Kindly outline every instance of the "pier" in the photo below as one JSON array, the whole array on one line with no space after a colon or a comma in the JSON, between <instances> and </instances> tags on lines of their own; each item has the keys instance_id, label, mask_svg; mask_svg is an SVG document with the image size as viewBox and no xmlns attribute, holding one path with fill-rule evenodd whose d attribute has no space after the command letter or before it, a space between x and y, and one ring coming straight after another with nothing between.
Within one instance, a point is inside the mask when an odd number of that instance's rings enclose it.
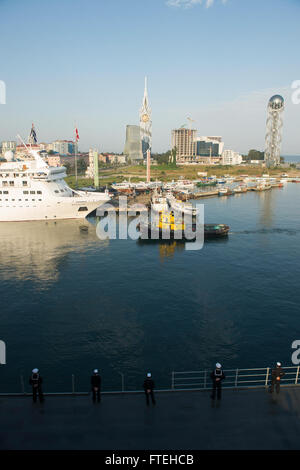
<instances>
[{"instance_id":1,"label":"pier","mask_svg":"<svg viewBox=\"0 0 300 470\"><path fill-rule=\"evenodd\" d=\"M144 393L118 394L103 394L101 403L93 404L90 396L46 396L44 404L32 403L31 397L0 397L0 448L7 450L59 450L63 449L74 450L102 449L109 450L199 450L232 449L238 450L257 449L272 449L279 450L300 449L300 387L282 387L280 395L271 395L263 389L224 390L221 402L211 402L208 391L156 392L157 405L146 407Z\"/></svg>"}]
</instances>

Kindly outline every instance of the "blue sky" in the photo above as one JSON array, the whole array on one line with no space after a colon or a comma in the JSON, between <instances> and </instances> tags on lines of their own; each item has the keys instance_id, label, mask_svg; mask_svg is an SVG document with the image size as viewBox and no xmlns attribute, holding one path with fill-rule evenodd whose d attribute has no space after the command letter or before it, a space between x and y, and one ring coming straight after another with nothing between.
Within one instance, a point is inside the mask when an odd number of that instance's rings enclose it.
<instances>
[{"instance_id":1,"label":"blue sky","mask_svg":"<svg viewBox=\"0 0 300 470\"><path fill-rule=\"evenodd\" d=\"M186 124L188 115L193 118L200 135L222 135L227 147L244 153L253 147L263 149L264 141L267 99L274 93L283 93L286 102L282 152L289 154L300 154L300 105L291 104L291 82L300 79L298 44L300 37L299 27L300 1L294 0L122 0L0 0L0 79L5 81L7 89L6 105L0 105L0 140L15 139L17 132L27 137L32 121L36 124L39 141L51 141L58 138L72 139L75 121L80 133L80 150L96 147L101 151L123 151L126 124L138 124L138 115L143 95L144 75L148 76L149 97L152 108L153 134L153 151L164 151L170 147L171 129Z\"/></svg>"}]
</instances>

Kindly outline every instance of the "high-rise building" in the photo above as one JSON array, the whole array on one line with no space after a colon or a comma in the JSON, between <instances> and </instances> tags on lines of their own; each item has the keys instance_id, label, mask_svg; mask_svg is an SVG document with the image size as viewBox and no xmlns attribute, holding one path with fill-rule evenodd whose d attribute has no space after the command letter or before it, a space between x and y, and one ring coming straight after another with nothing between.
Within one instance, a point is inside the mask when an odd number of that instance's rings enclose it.
<instances>
[{"instance_id":1,"label":"high-rise building","mask_svg":"<svg viewBox=\"0 0 300 470\"><path fill-rule=\"evenodd\" d=\"M176 147L176 160L179 162L187 162L196 160L196 145L195 147L196 134L197 130L193 129L179 128L181 129L174 129L172 132L172 149Z\"/></svg>"},{"instance_id":2,"label":"high-rise building","mask_svg":"<svg viewBox=\"0 0 300 470\"><path fill-rule=\"evenodd\" d=\"M147 85L147 77L145 77L145 81L144 94L142 104L140 111L140 131L142 144L142 148L143 158L146 158L147 149L151 151L152 143L152 128L151 113L151 109L149 103Z\"/></svg>"},{"instance_id":3,"label":"high-rise building","mask_svg":"<svg viewBox=\"0 0 300 470\"><path fill-rule=\"evenodd\" d=\"M220 136L201 136L203 137L198 137L196 141L196 153L197 157L205 157L214 158L219 157L222 155L224 147L224 143L222 141L222 137Z\"/></svg>"},{"instance_id":4,"label":"high-rise building","mask_svg":"<svg viewBox=\"0 0 300 470\"><path fill-rule=\"evenodd\" d=\"M73 155L78 153L78 146L77 142L70 141L66 140L57 140L52 143L52 147L53 151L58 153L61 155Z\"/></svg>"},{"instance_id":5,"label":"high-rise building","mask_svg":"<svg viewBox=\"0 0 300 470\"><path fill-rule=\"evenodd\" d=\"M126 140L124 149L124 153L128 158L128 160L135 161L139 161L143 160L142 146L141 133L140 126L132 125L126 125Z\"/></svg>"}]
</instances>

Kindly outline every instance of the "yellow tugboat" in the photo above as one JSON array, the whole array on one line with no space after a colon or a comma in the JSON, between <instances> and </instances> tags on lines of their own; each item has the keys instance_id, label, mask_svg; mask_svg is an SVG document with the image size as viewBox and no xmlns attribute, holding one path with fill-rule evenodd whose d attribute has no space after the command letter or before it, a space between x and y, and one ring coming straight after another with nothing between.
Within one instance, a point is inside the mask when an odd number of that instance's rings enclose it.
<instances>
[{"instance_id":1,"label":"yellow tugboat","mask_svg":"<svg viewBox=\"0 0 300 470\"><path fill-rule=\"evenodd\" d=\"M148 239L175 239L173 238L185 240L185 225L182 220L180 221L175 217L173 211L161 211L157 220L150 222L145 225L141 225L141 234L147 234ZM204 238L222 238L228 235L230 228L228 225L220 224L204 224ZM194 222L189 228L191 232L196 232L197 225Z\"/></svg>"}]
</instances>

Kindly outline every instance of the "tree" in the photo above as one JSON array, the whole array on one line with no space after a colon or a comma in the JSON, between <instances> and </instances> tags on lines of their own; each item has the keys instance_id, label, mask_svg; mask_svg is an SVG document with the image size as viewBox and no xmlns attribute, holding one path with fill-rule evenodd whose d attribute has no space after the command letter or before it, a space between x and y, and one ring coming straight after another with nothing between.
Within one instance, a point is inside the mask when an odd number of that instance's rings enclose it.
<instances>
[{"instance_id":1,"label":"tree","mask_svg":"<svg viewBox=\"0 0 300 470\"><path fill-rule=\"evenodd\" d=\"M87 164L85 160L84 159L80 159L77 164L77 166L78 172L83 173L85 172L87 168Z\"/></svg>"},{"instance_id":2,"label":"tree","mask_svg":"<svg viewBox=\"0 0 300 470\"><path fill-rule=\"evenodd\" d=\"M245 160L264 160L264 152L258 151L260 150L250 149L247 156L245 156Z\"/></svg>"},{"instance_id":3,"label":"tree","mask_svg":"<svg viewBox=\"0 0 300 470\"><path fill-rule=\"evenodd\" d=\"M175 146L170 153L171 154L170 157L170 163L174 166L176 166L177 157L176 159L177 153L177 147Z\"/></svg>"}]
</instances>

